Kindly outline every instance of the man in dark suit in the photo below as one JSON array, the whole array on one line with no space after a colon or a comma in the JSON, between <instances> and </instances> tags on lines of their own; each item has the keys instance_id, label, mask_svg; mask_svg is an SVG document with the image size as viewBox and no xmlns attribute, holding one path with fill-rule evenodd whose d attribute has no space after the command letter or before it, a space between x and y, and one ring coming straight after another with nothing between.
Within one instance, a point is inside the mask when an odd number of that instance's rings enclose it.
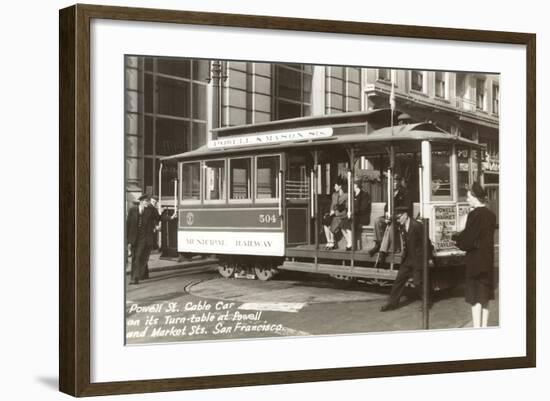
<instances>
[{"instance_id":1,"label":"man in dark suit","mask_svg":"<svg viewBox=\"0 0 550 401\"><path fill-rule=\"evenodd\" d=\"M411 277L418 295L422 298L422 285L423 237L423 224L410 217L410 209L406 207L400 206L395 209L397 218L400 225L403 240L402 247L402 259L397 276L392 286L391 292L387 302L380 310L384 312L397 308L407 282Z\"/></svg>"},{"instance_id":2,"label":"man in dark suit","mask_svg":"<svg viewBox=\"0 0 550 401\"><path fill-rule=\"evenodd\" d=\"M126 223L126 227L128 250L130 251L132 259L131 268L131 279L130 284L138 284L140 280L148 278L147 264L151 250L156 245L155 234L155 230L158 223L158 212L153 208L149 207L149 195L142 195L139 199L139 204L130 208L128 212Z\"/></svg>"},{"instance_id":3,"label":"man in dark suit","mask_svg":"<svg viewBox=\"0 0 550 401\"><path fill-rule=\"evenodd\" d=\"M361 244L361 232L362 226L370 224L371 206L372 208L371 198L368 192L362 189L362 181L363 180L359 179L354 182L354 206L353 219L355 234L355 238L359 239L358 243Z\"/></svg>"}]
</instances>

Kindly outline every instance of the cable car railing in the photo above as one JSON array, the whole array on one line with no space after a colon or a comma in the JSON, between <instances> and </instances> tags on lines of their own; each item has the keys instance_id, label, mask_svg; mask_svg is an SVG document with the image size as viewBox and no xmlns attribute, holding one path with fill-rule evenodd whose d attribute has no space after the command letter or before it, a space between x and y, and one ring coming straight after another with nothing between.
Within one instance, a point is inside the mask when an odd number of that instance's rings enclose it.
<instances>
[{"instance_id":1,"label":"cable car railing","mask_svg":"<svg viewBox=\"0 0 550 401\"><path fill-rule=\"evenodd\" d=\"M286 199L309 199L309 181L305 180L285 180L285 189Z\"/></svg>"}]
</instances>

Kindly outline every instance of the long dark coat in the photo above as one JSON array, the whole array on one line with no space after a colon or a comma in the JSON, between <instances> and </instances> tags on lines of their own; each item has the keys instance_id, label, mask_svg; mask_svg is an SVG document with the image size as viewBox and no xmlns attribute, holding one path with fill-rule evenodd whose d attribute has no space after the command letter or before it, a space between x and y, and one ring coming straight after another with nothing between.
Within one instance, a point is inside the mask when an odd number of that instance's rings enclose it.
<instances>
[{"instance_id":1,"label":"long dark coat","mask_svg":"<svg viewBox=\"0 0 550 401\"><path fill-rule=\"evenodd\" d=\"M456 243L459 248L466 252L465 260L466 268L466 275L465 296L466 302L473 304L479 302L485 305L490 299L494 299L494 233L496 226L496 215L486 207L479 207L472 210L468 215L465 229L455 237Z\"/></svg>"},{"instance_id":2,"label":"long dark coat","mask_svg":"<svg viewBox=\"0 0 550 401\"><path fill-rule=\"evenodd\" d=\"M397 306L406 286L407 281L412 278L417 292L417 296L421 297L422 282L423 248L422 240L423 232L423 224L410 217L409 224L409 228L407 232L402 231L403 241L403 247L402 260L395 280L392 287L387 304L393 306ZM406 230L403 226L402 230Z\"/></svg>"},{"instance_id":3,"label":"long dark coat","mask_svg":"<svg viewBox=\"0 0 550 401\"><path fill-rule=\"evenodd\" d=\"M476 276L482 273L493 273L494 263L494 233L496 225L496 215L486 207L479 207L472 210L468 215L465 228L456 238L456 243L459 248L466 252L465 262L466 264L466 277L472 277Z\"/></svg>"},{"instance_id":4,"label":"long dark coat","mask_svg":"<svg viewBox=\"0 0 550 401\"><path fill-rule=\"evenodd\" d=\"M417 270L421 270L423 263L423 224L410 217L409 228L408 232L403 232L404 242L401 266L410 267Z\"/></svg>"},{"instance_id":5,"label":"long dark coat","mask_svg":"<svg viewBox=\"0 0 550 401\"><path fill-rule=\"evenodd\" d=\"M370 195L365 191L361 190L358 194L354 195L354 224L358 227L362 225L370 225L371 206L372 207Z\"/></svg>"},{"instance_id":6,"label":"long dark coat","mask_svg":"<svg viewBox=\"0 0 550 401\"><path fill-rule=\"evenodd\" d=\"M143 209L142 216L142 234L144 237L146 245L152 248L156 246L156 240L155 229L159 221L158 211L153 207L148 206ZM137 243L139 235L138 223L139 215L139 206L134 206L129 209L126 223L127 243L135 246Z\"/></svg>"}]
</instances>

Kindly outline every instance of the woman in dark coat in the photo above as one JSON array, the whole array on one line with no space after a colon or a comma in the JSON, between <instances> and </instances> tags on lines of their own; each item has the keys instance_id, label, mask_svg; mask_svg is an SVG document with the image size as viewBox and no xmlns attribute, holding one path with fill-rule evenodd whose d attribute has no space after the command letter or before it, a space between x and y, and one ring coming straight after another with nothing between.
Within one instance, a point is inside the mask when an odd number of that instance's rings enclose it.
<instances>
[{"instance_id":1,"label":"woman in dark coat","mask_svg":"<svg viewBox=\"0 0 550 401\"><path fill-rule=\"evenodd\" d=\"M371 206L371 201L369 193L362 189L362 180L356 180L354 183L354 199L353 220L354 224L355 236L358 240L359 248L361 243L361 234L362 226L370 224Z\"/></svg>"},{"instance_id":2,"label":"woman in dark coat","mask_svg":"<svg viewBox=\"0 0 550 401\"><path fill-rule=\"evenodd\" d=\"M490 300L494 299L494 233L496 225L496 215L485 206L486 192L480 184L475 182L468 191L467 198L472 209L468 215L465 229L454 237L457 245L460 249L466 252L465 261L466 265L465 290L465 301L471 305L473 325L475 327L487 327L489 312L488 305Z\"/></svg>"}]
</instances>

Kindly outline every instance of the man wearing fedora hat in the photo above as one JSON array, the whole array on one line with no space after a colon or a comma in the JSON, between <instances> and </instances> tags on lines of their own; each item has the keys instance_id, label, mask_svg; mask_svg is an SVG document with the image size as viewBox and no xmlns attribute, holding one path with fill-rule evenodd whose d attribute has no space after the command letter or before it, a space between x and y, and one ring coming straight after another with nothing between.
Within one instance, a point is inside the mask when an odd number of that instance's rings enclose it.
<instances>
[{"instance_id":1,"label":"man wearing fedora hat","mask_svg":"<svg viewBox=\"0 0 550 401\"><path fill-rule=\"evenodd\" d=\"M417 294L421 297L422 280L423 232L423 224L410 217L410 208L405 206L398 206L395 209L397 219L400 226L400 230L402 238L402 255L401 262L397 276L392 286L391 292L386 304L381 309L382 312L397 309L407 281L412 277Z\"/></svg>"},{"instance_id":2,"label":"man wearing fedora hat","mask_svg":"<svg viewBox=\"0 0 550 401\"><path fill-rule=\"evenodd\" d=\"M148 278L147 264L151 250L156 245L155 234L155 230L158 223L158 213L155 208L150 207L150 196L145 194L138 198L139 204L130 208L128 214L126 221L126 230L128 249L132 259L131 266L131 279L130 284L139 284L139 280Z\"/></svg>"}]
</instances>

